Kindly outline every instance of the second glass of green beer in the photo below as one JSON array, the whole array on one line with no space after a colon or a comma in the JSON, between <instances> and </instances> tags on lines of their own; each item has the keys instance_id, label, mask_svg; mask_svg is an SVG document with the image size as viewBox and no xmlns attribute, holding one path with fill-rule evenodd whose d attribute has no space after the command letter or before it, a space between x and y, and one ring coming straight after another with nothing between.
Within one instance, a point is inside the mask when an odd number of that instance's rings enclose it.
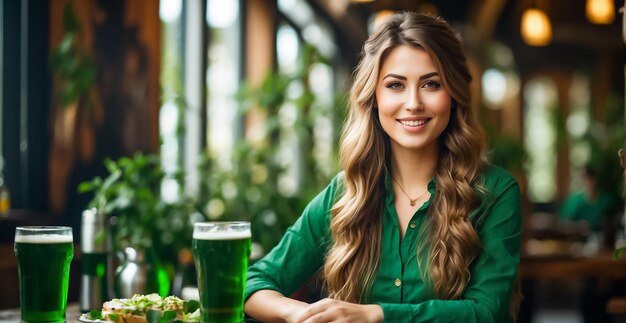
<instances>
[{"instance_id":1,"label":"second glass of green beer","mask_svg":"<svg viewBox=\"0 0 626 323\"><path fill-rule=\"evenodd\" d=\"M244 318L243 307L243 301L245 286L245 279L251 248L251 234L249 222L206 222L194 224L192 251L197 272L198 284L200 298L201 322L206 323L243 322Z\"/></svg>"},{"instance_id":2,"label":"second glass of green beer","mask_svg":"<svg viewBox=\"0 0 626 323\"><path fill-rule=\"evenodd\" d=\"M73 257L73 236L71 227L17 227L16 229L14 249L18 264L21 317L21 322L65 322L69 278L70 264Z\"/></svg>"}]
</instances>

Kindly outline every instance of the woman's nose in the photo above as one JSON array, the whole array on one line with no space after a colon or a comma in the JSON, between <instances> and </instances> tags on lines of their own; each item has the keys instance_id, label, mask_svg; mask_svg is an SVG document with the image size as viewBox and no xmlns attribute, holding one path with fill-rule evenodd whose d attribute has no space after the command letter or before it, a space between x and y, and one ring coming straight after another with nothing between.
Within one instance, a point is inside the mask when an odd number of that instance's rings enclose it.
<instances>
[{"instance_id":1,"label":"woman's nose","mask_svg":"<svg viewBox=\"0 0 626 323\"><path fill-rule=\"evenodd\" d=\"M405 106L406 110L412 111L420 109L423 105L420 97L419 92L416 88L406 92L407 96Z\"/></svg>"}]
</instances>

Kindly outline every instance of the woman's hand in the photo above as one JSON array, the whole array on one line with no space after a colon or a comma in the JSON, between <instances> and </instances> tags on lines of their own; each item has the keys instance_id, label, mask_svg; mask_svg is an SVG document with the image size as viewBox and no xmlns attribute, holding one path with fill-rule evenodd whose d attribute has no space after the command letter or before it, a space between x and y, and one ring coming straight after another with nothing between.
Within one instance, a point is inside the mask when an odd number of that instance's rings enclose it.
<instances>
[{"instance_id":1,"label":"woman's hand","mask_svg":"<svg viewBox=\"0 0 626 323\"><path fill-rule=\"evenodd\" d=\"M378 305L373 304L365 305L357 304L326 298L310 305L303 311L299 315L295 322L300 323L327 322L370 322L374 323L383 322L383 315L382 308Z\"/></svg>"},{"instance_id":2,"label":"woman's hand","mask_svg":"<svg viewBox=\"0 0 626 323\"><path fill-rule=\"evenodd\" d=\"M249 297L244 306L244 309L247 314L253 318L262 322L280 322L291 323L296 322L297 318L310 306L309 304L286 297L276 291L270 290L260 290Z\"/></svg>"}]
</instances>

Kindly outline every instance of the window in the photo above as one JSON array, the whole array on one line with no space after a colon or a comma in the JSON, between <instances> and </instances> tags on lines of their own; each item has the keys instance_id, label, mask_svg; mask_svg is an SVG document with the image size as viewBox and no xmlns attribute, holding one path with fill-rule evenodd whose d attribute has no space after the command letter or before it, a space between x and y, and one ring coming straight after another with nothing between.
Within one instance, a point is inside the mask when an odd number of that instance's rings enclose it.
<instances>
[{"instance_id":1,"label":"window","mask_svg":"<svg viewBox=\"0 0 626 323\"><path fill-rule=\"evenodd\" d=\"M555 84L549 78L539 77L528 81L524 89L524 98L525 116L524 125L525 143L529 158L527 165L528 187L528 193L531 201L537 203L546 203L551 202L555 199L556 193L556 132L554 119L557 102L557 90Z\"/></svg>"},{"instance_id":2,"label":"window","mask_svg":"<svg viewBox=\"0 0 626 323\"><path fill-rule=\"evenodd\" d=\"M581 74L575 74L573 78L569 93L571 105L571 110L566 122L566 127L568 134L570 145L569 159L570 161L570 178L571 178L569 190L573 192L583 187L582 179L583 169L590 160L591 154L591 148L587 137L590 127L590 113L589 109L590 103L590 97L589 82L587 77Z\"/></svg>"},{"instance_id":3,"label":"window","mask_svg":"<svg viewBox=\"0 0 626 323\"><path fill-rule=\"evenodd\" d=\"M334 114L335 73L332 68L339 53L333 40L333 33L329 25L317 16L310 6L303 0L279 0L278 4L280 21L276 36L276 48L278 72L290 75L298 75L305 72L304 79L294 78L288 88L288 102L281 108L279 113L281 126L280 159L286 170L279 181L279 189L287 196L294 195L308 185L324 180L337 170L334 142L337 130ZM313 51L325 59L325 64L318 60L307 62L302 61ZM298 101L309 95L315 98L310 106L298 106ZM302 133L308 122L312 134ZM310 66L304 66L300 64L310 64ZM313 158L312 162L306 158Z\"/></svg>"},{"instance_id":4,"label":"window","mask_svg":"<svg viewBox=\"0 0 626 323\"><path fill-rule=\"evenodd\" d=\"M195 0L190 1L174 0L161 0L160 5L163 24L163 69L161 82L163 91L160 131L162 143L161 152L164 168L168 174L173 175L185 170L186 179L171 179L163 183L162 191L165 199L175 199L184 191L190 194L190 180L199 181L199 175L195 171L200 161L199 157L205 147L211 156L212 166L227 171L232 168L233 147L243 135L243 119L240 113L240 103L237 97L243 77L243 36L242 31L245 1ZM279 9L276 36L276 72L286 75L298 74L299 60L306 45L311 43L331 64L313 63L307 73L306 81L294 80L289 84L287 101L280 109L277 120L281 129L281 135L278 141L278 157L287 171L279 181L280 185L292 194L298 191L303 182L302 176L305 163L302 156L303 149L313 149L317 164L321 174L313 174L327 177L336 170L334 154L337 129L333 114L335 101L333 95L337 76L332 64L339 56L331 27L315 13L305 0L282 0L277 3ZM314 103L308 108L314 125L313 147L304 147L299 128L292 126L301 119L295 103L305 90L316 96ZM206 35L197 35L193 32L197 12L202 6ZM196 81L190 74L201 75L202 89L193 91ZM204 64L207 70L203 71L197 67ZM194 47L194 43L202 43L204 38L204 45ZM252 135L256 129L247 129ZM195 99L201 91L201 99Z\"/></svg>"},{"instance_id":5,"label":"window","mask_svg":"<svg viewBox=\"0 0 626 323\"><path fill-rule=\"evenodd\" d=\"M241 46L241 15L239 1L199 0L188 1L176 0L161 0L160 5L160 12L163 25L163 54L161 82L163 94L160 115L161 155L164 168L169 177L163 184L162 189L163 198L171 201L179 197L183 191L193 196L198 193L199 185L198 169L202 150L207 147L222 167L228 167L229 159L234 141L240 133L240 122L236 97L242 73ZM185 179L179 176L184 169Z\"/></svg>"},{"instance_id":6,"label":"window","mask_svg":"<svg viewBox=\"0 0 626 323\"><path fill-rule=\"evenodd\" d=\"M48 169L49 133L41 129L48 129L49 103L49 88L50 84L48 66L49 2L35 3L31 1L0 1L0 162L5 180L11 192L11 208L48 210Z\"/></svg>"},{"instance_id":7,"label":"window","mask_svg":"<svg viewBox=\"0 0 626 323\"><path fill-rule=\"evenodd\" d=\"M174 201L180 196L180 180L176 179L175 174L181 170L182 166L181 141L180 136L183 130L184 100L182 75L183 39L183 33L182 0L160 0L160 15L162 22L162 48L161 79L162 99L159 120L161 144L160 154L164 171L167 175L162 184L161 194L164 200L170 202Z\"/></svg>"},{"instance_id":8,"label":"window","mask_svg":"<svg viewBox=\"0 0 626 323\"><path fill-rule=\"evenodd\" d=\"M209 27L208 63L206 84L207 92L208 147L211 153L217 157L218 166L228 168L234 142L241 134L238 102L236 96L242 76L241 41L241 17L239 1L208 0L207 17L207 23Z\"/></svg>"}]
</instances>

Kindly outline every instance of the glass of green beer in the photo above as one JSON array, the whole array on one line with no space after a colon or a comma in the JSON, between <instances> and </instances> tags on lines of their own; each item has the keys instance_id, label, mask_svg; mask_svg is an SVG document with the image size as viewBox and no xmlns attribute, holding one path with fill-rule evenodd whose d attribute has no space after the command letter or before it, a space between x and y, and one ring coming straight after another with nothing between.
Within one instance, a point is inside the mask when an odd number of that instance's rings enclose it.
<instances>
[{"instance_id":1,"label":"glass of green beer","mask_svg":"<svg viewBox=\"0 0 626 323\"><path fill-rule=\"evenodd\" d=\"M73 236L71 227L47 226L37 227L16 227L14 251L18 262L21 317L21 322L65 322L69 279L70 263L73 257Z\"/></svg>"},{"instance_id":2,"label":"glass of green beer","mask_svg":"<svg viewBox=\"0 0 626 323\"><path fill-rule=\"evenodd\" d=\"M244 318L243 305L243 299L245 287L245 280L251 248L251 234L249 222L206 222L194 224L192 251L196 268L200 300L201 322L206 323L221 322L243 322Z\"/></svg>"}]
</instances>

